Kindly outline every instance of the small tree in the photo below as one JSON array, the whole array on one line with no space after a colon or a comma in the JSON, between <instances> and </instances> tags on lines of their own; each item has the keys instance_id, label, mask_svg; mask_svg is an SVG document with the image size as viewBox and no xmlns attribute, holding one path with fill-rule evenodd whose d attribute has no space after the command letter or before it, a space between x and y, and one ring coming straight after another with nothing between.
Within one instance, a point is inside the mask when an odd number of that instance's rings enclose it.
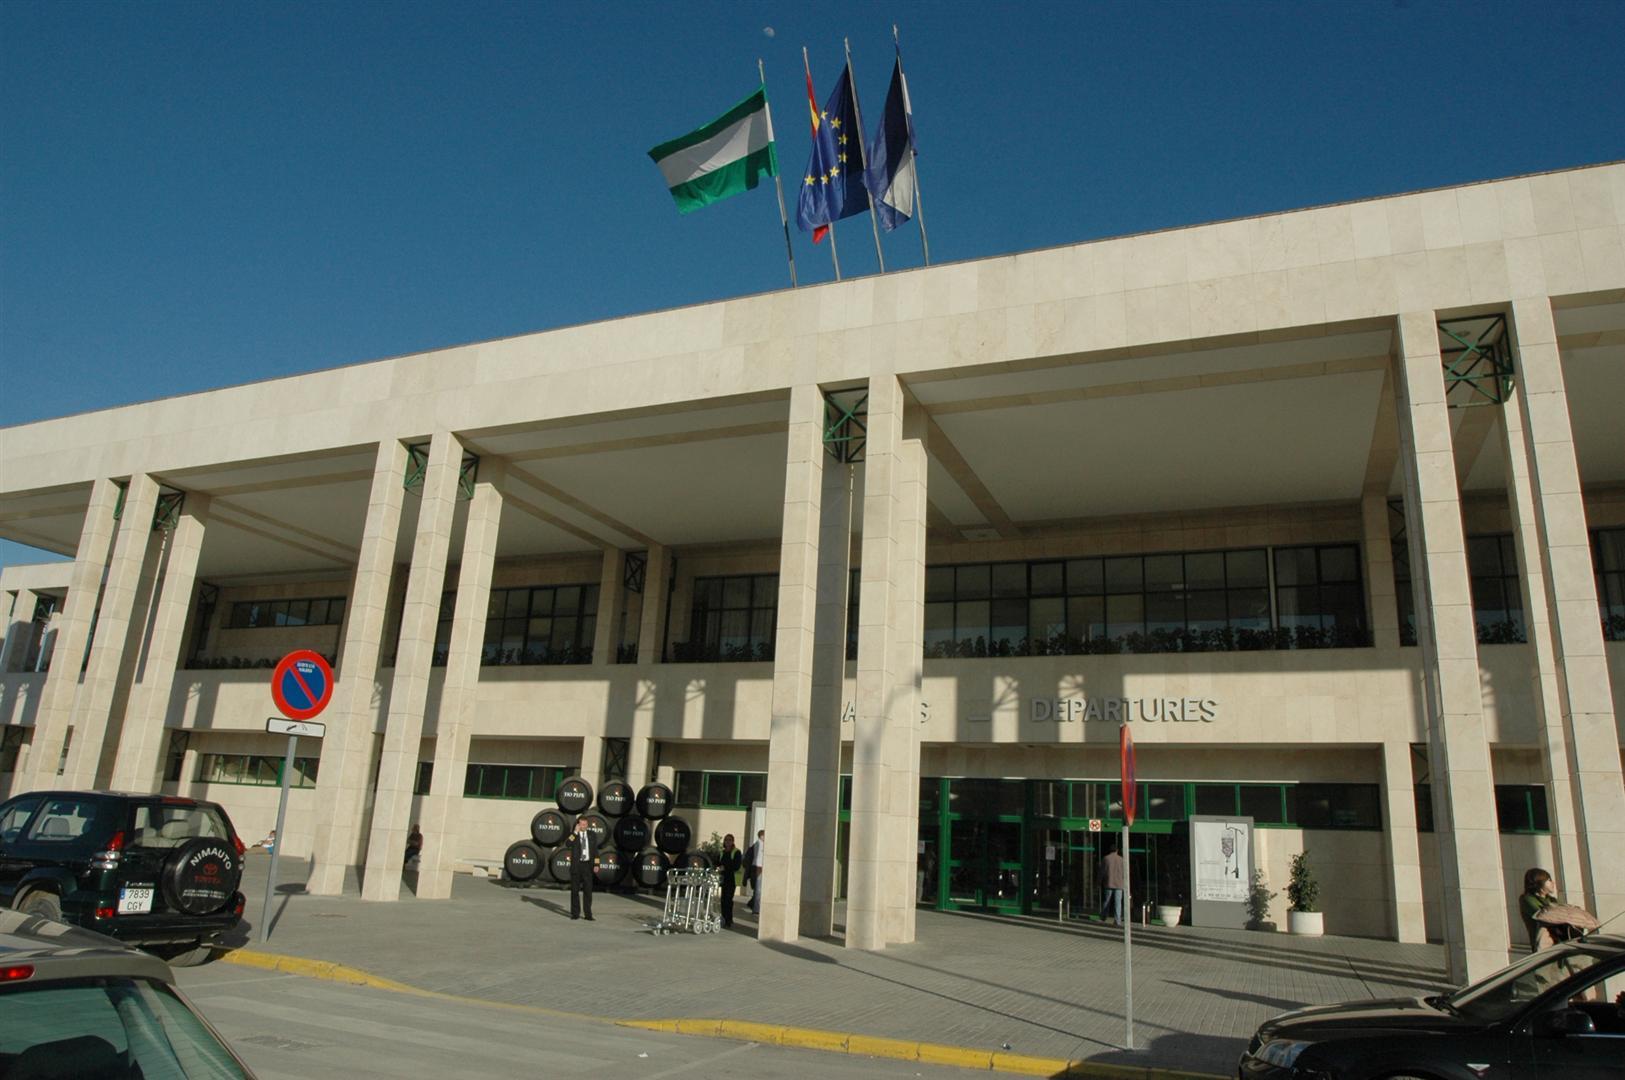
<instances>
[{"instance_id":1,"label":"small tree","mask_svg":"<svg viewBox=\"0 0 1625 1080\"><path fill-rule=\"evenodd\" d=\"M1292 857L1290 867L1290 877L1287 890L1291 910L1302 912L1313 912L1318 910L1316 906L1319 890L1319 884L1309 863L1309 852L1303 852Z\"/></svg>"},{"instance_id":2,"label":"small tree","mask_svg":"<svg viewBox=\"0 0 1625 1080\"><path fill-rule=\"evenodd\" d=\"M722 849L722 836L714 830L709 839L700 845L699 849L711 858L713 866L720 864Z\"/></svg>"},{"instance_id":3,"label":"small tree","mask_svg":"<svg viewBox=\"0 0 1625 1080\"><path fill-rule=\"evenodd\" d=\"M1253 928L1261 928L1269 923L1270 902L1279 894L1267 888L1266 876L1263 871L1255 869L1251 879L1251 885L1246 905L1249 918L1249 926Z\"/></svg>"}]
</instances>

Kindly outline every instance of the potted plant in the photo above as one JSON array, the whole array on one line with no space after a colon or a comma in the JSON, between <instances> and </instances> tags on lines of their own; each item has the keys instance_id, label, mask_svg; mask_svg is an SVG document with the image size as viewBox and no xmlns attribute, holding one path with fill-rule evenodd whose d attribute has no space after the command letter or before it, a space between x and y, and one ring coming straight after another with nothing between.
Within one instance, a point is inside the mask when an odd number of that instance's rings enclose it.
<instances>
[{"instance_id":1,"label":"potted plant","mask_svg":"<svg viewBox=\"0 0 1625 1080\"><path fill-rule=\"evenodd\" d=\"M1248 915L1248 928L1273 932L1277 929L1274 923L1269 919L1271 902L1279 893L1268 889L1265 873L1261 870L1255 870L1252 876L1250 890L1246 904Z\"/></svg>"},{"instance_id":2,"label":"potted plant","mask_svg":"<svg viewBox=\"0 0 1625 1080\"><path fill-rule=\"evenodd\" d=\"M1182 915L1182 905L1176 904L1156 904L1155 909L1156 917L1164 926L1171 927L1179 925Z\"/></svg>"},{"instance_id":3,"label":"potted plant","mask_svg":"<svg viewBox=\"0 0 1625 1080\"><path fill-rule=\"evenodd\" d=\"M1293 935L1320 936L1324 933L1323 915L1316 906L1320 886L1309 863L1309 852L1303 852L1292 857L1287 892L1290 904L1289 913L1289 930Z\"/></svg>"}]
</instances>

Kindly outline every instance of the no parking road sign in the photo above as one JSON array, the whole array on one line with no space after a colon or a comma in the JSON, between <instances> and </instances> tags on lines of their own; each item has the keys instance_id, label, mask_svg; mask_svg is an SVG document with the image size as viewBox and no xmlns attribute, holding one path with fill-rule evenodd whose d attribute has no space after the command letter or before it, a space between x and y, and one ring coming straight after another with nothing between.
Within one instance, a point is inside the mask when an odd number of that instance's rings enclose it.
<instances>
[{"instance_id":1,"label":"no parking road sign","mask_svg":"<svg viewBox=\"0 0 1625 1080\"><path fill-rule=\"evenodd\" d=\"M307 720L321 713L330 701L334 686L333 672L327 661L319 654L310 650L298 650L287 655L276 665L271 682L271 693L278 711L291 720Z\"/></svg>"}]
</instances>

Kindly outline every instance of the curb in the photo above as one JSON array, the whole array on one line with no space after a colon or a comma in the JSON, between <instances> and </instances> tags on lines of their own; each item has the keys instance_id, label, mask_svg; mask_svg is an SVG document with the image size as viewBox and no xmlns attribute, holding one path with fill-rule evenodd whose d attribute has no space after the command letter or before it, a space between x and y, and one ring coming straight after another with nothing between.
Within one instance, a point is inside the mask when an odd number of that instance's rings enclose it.
<instances>
[{"instance_id":1,"label":"curb","mask_svg":"<svg viewBox=\"0 0 1625 1080\"><path fill-rule=\"evenodd\" d=\"M738 1020L681 1018L647 1020L617 1019L428 990L384 978L356 968L332 962L238 948L219 956L223 962L263 970L443 1000L464 1002L509 1011L598 1022L622 1027L907 1061L1019 1075L1053 1077L1087 1077L1096 1080L1228 1080L1215 1074L1144 1066L1127 1066L981 1050L964 1047Z\"/></svg>"}]
</instances>

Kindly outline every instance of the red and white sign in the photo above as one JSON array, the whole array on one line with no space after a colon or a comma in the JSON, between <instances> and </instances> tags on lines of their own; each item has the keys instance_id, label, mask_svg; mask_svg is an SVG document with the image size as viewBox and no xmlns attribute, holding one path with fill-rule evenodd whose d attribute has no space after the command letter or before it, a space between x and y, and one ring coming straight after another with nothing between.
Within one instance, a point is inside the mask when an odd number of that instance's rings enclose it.
<instances>
[{"instance_id":1,"label":"red and white sign","mask_svg":"<svg viewBox=\"0 0 1625 1080\"><path fill-rule=\"evenodd\" d=\"M1120 756L1123 809L1125 825L1132 827L1137 808L1137 790L1134 746L1129 726L1125 724L1120 727Z\"/></svg>"},{"instance_id":2,"label":"red and white sign","mask_svg":"<svg viewBox=\"0 0 1625 1080\"><path fill-rule=\"evenodd\" d=\"M271 692L275 706L282 714L292 720L307 720L321 713L331 700L335 682L331 666L320 654L310 650L298 650L285 656L275 667L271 681Z\"/></svg>"}]
</instances>

